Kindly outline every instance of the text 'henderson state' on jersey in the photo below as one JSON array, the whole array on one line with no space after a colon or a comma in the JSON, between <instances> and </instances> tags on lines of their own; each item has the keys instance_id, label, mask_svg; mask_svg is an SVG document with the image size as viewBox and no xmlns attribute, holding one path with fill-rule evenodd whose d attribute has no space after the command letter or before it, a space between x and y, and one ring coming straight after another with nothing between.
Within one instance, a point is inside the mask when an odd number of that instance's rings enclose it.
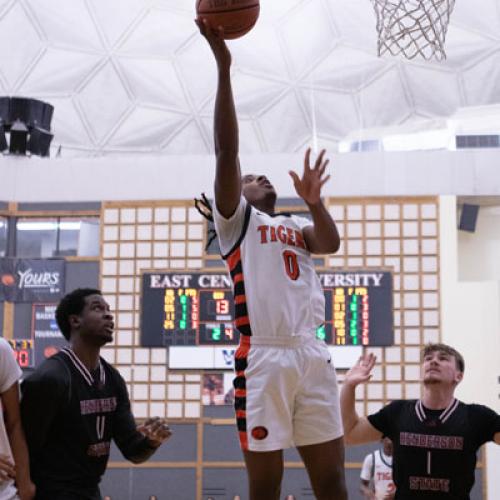
<instances>
[{"instance_id":1,"label":"text 'henderson state' on jersey","mask_svg":"<svg viewBox=\"0 0 500 500\"><path fill-rule=\"evenodd\" d=\"M324 323L325 315L325 297L311 255L306 246L302 231L304 227L313 225L311 221L305 218L292 215L279 215L271 216L252 207L242 196L235 212L229 219L225 219L217 210L214 203L214 219L222 255L231 268L231 263L241 261L241 273L231 273L236 291L237 281L243 280L244 298L251 330L252 337L267 338L280 338L301 335L313 335L317 327ZM238 305L237 293L235 293L235 304ZM238 326L238 313L236 312L236 325Z\"/></svg>"},{"instance_id":2,"label":"text 'henderson state' on jersey","mask_svg":"<svg viewBox=\"0 0 500 500\"><path fill-rule=\"evenodd\" d=\"M483 405L462 403L455 399L445 410L431 410L424 407L420 400L395 400L376 413L368 416L370 424L391 439L394 447L393 458L393 479L396 485L396 499L439 500L446 498L457 500L468 500L470 491L474 483L477 451L481 445L494 439L495 432L500 432L500 416L493 410Z\"/></svg>"}]
</instances>

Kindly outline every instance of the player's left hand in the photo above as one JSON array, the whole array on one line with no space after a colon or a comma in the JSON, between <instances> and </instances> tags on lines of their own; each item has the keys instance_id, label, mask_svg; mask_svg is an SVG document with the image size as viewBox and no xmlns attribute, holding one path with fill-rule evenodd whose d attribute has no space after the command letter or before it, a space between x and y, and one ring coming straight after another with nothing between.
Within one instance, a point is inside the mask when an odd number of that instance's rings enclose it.
<instances>
[{"instance_id":1,"label":"player's left hand","mask_svg":"<svg viewBox=\"0 0 500 500\"><path fill-rule=\"evenodd\" d=\"M360 384L366 382L370 380L372 376L371 372L376 362L376 356L372 353L368 354L365 354L360 357L357 362L345 375L343 383L347 386L351 386L355 387Z\"/></svg>"},{"instance_id":2,"label":"player's left hand","mask_svg":"<svg viewBox=\"0 0 500 500\"><path fill-rule=\"evenodd\" d=\"M324 157L326 150L322 150L316 160L314 167L311 168L310 158L311 154L311 148L307 148L304 159L304 172L303 170L302 180L295 171L288 171L293 180L295 189L298 195L309 205L314 205L320 201L321 191L322 186L330 179L330 175L324 176L329 160L324 160Z\"/></svg>"},{"instance_id":3,"label":"player's left hand","mask_svg":"<svg viewBox=\"0 0 500 500\"><path fill-rule=\"evenodd\" d=\"M141 433L146 437L147 437L152 447L158 447L166 441L172 434L172 432L164 419L161 419L158 417L148 419L142 424L137 427L137 430Z\"/></svg>"},{"instance_id":4,"label":"player's left hand","mask_svg":"<svg viewBox=\"0 0 500 500\"><path fill-rule=\"evenodd\" d=\"M211 27L206 18L201 17L194 20L201 33L207 40L216 60L218 67L221 69L229 70L232 60L231 54L225 42L224 35L224 30L222 26L219 26L215 29Z\"/></svg>"}]
</instances>

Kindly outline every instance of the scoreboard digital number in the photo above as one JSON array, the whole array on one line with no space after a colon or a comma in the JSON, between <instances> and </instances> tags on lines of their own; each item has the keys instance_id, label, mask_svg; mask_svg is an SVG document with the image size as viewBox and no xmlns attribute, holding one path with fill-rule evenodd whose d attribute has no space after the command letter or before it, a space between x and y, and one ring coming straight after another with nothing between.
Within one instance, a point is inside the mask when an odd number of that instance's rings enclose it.
<instances>
[{"instance_id":1,"label":"scoreboard digital number","mask_svg":"<svg viewBox=\"0 0 500 500\"><path fill-rule=\"evenodd\" d=\"M143 288L141 314L141 345L150 347L176 345L236 345L239 341L239 336L233 325L234 308L229 276L219 273L163 274L145 273L142 279Z\"/></svg>"},{"instance_id":2,"label":"scoreboard digital number","mask_svg":"<svg viewBox=\"0 0 500 500\"><path fill-rule=\"evenodd\" d=\"M67 345L67 342L58 328L55 316L56 304L46 304L34 303L32 307L31 338L27 339L7 339L13 349L15 357L20 367L24 369L29 369L38 367L43 361L51 356Z\"/></svg>"},{"instance_id":3,"label":"scoreboard digital number","mask_svg":"<svg viewBox=\"0 0 500 500\"><path fill-rule=\"evenodd\" d=\"M33 344L33 340L29 339L10 339L7 340L13 349L15 358L20 368L34 368Z\"/></svg>"},{"instance_id":4,"label":"scoreboard digital number","mask_svg":"<svg viewBox=\"0 0 500 500\"><path fill-rule=\"evenodd\" d=\"M236 345L239 341L239 333L233 326L234 309L231 280L227 274L219 272L167 273L147 272L142 275L141 318L141 345L145 347L182 346ZM371 270L333 272L321 271L317 272L325 294L325 323L318 328L316 335L330 345L373 346L388 346L393 344L393 316L392 275L389 271Z\"/></svg>"},{"instance_id":5,"label":"scoreboard digital number","mask_svg":"<svg viewBox=\"0 0 500 500\"><path fill-rule=\"evenodd\" d=\"M165 291L163 328L172 340L174 346L184 343L183 338L191 345L197 344L206 345L221 343L236 343L235 334L232 324L233 317L232 300L229 290L198 290L191 288L174 290L170 289Z\"/></svg>"}]
</instances>

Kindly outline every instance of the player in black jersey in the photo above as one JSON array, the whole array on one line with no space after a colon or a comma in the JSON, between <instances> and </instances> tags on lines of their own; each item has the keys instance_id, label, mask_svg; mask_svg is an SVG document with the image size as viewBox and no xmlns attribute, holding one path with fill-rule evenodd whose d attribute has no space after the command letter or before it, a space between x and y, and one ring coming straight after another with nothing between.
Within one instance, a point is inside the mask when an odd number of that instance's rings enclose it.
<instances>
[{"instance_id":1,"label":"player in black jersey","mask_svg":"<svg viewBox=\"0 0 500 500\"><path fill-rule=\"evenodd\" d=\"M358 416L355 410L355 389L358 384L368 381L375 362L374 355L362 356L356 365L346 374L341 393L341 406L346 442L350 444L359 444L378 440L383 434L388 436L394 443L393 478L396 485L396 499L445 499L466 500L473 485L477 451L481 445L489 441L500 444L500 415L486 406L463 403L454 398L455 388L462 379L464 372L464 359L453 347L442 344L429 344L423 350L423 396L421 400L395 400L376 413L365 418Z\"/></svg>"},{"instance_id":2,"label":"player in black jersey","mask_svg":"<svg viewBox=\"0 0 500 500\"><path fill-rule=\"evenodd\" d=\"M101 498L98 485L106 468L112 439L125 457L136 464L148 459L171 434L166 422L157 418L148 420L141 426L137 427L132 414L125 382L117 370L99 356L101 347L112 341L114 328L113 317L100 291L93 289L77 289L64 297L56 309L56 318L60 330L69 341L70 347L64 349L44 362L22 385L23 395L21 405L23 422L30 454L32 479L36 486L36 500L97 500Z\"/></svg>"}]
</instances>

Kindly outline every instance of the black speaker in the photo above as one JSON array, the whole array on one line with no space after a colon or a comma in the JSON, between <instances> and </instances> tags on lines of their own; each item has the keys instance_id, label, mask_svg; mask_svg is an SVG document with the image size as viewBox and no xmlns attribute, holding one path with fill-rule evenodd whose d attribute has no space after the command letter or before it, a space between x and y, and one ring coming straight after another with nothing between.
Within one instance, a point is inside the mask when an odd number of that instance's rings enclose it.
<instances>
[{"instance_id":1,"label":"black speaker","mask_svg":"<svg viewBox=\"0 0 500 500\"><path fill-rule=\"evenodd\" d=\"M475 232L476 226L479 210L479 205L463 204L459 224L459 230L471 232Z\"/></svg>"},{"instance_id":2,"label":"black speaker","mask_svg":"<svg viewBox=\"0 0 500 500\"><path fill-rule=\"evenodd\" d=\"M16 97L12 97L10 101L10 123L13 124L18 120L26 124L28 123L29 112L30 106L30 99L26 98Z\"/></svg>"},{"instance_id":3,"label":"black speaker","mask_svg":"<svg viewBox=\"0 0 500 500\"><path fill-rule=\"evenodd\" d=\"M53 136L50 132L50 125L54 110L52 105L36 99L21 97L0 97L0 153L23 155L38 155L44 157L50 155L50 146Z\"/></svg>"},{"instance_id":4,"label":"black speaker","mask_svg":"<svg viewBox=\"0 0 500 500\"><path fill-rule=\"evenodd\" d=\"M9 149L11 154L24 155L26 154L27 146L28 128L25 123L17 119L11 126L10 135L10 140Z\"/></svg>"},{"instance_id":5,"label":"black speaker","mask_svg":"<svg viewBox=\"0 0 500 500\"><path fill-rule=\"evenodd\" d=\"M10 98L8 97L0 97L0 121L1 121L6 125L10 126Z\"/></svg>"},{"instance_id":6,"label":"black speaker","mask_svg":"<svg viewBox=\"0 0 500 500\"><path fill-rule=\"evenodd\" d=\"M31 132L27 145L28 149L32 154L37 155L44 157L49 156L50 148L50 144L52 140L53 135L46 131L38 128L34 128Z\"/></svg>"},{"instance_id":7,"label":"black speaker","mask_svg":"<svg viewBox=\"0 0 500 500\"><path fill-rule=\"evenodd\" d=\"M6 138L6 133L5 135L6 130L5 126L0 117L0 153L2 153L8 149L8 144Z\"/></svg>"}]
</instances>

